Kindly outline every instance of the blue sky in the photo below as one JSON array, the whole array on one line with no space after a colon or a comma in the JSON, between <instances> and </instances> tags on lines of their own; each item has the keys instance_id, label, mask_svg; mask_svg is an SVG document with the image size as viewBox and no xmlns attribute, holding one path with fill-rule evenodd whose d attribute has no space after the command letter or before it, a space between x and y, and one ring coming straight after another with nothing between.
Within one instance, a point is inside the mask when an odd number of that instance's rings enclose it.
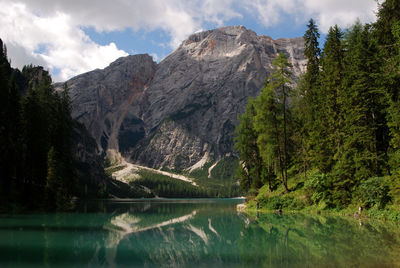
<instances>
[{"instance_id":1,"label":"blue sky","mask_svg":"<svg viewBox=\"0 0 400 268\"><path fill-rule=\"evenodd\" d=\"M62 81L84 72L99 68L103 68L119 57L131 54L146 53L152 55L154 60L159 61L178 47L181 42L194 32L232 25L242 25L260 35L270 35L273 39L303 36L307 22L312 17L317 21L322 35L328 31L329 27L335 24L345 28L352 24L357 18L364 22L374 22L377 8L375 0L254 0L248 1L232 0L112 0L83 1L79 0L0 0L0 36L8 47L8 53L14 67L20 68L24 65L31 63L44 66L51 72L55 81Z\"/></svg>"},{"instance_id":2,"label":"blue sky","mask_svg":"<svg viewBox=\"0 0 400 268\"><path fill-rule=\"evenodd\" d=\"M159 61L173 51L174 48L169 45L170 37L164 31L160 29L149 31L142 29L135 31L129 29L125 29L121 31L105 32L97 32L94 27L82 28L82 30L95 42L102 45L106 45L112 42L116 43L117 47L125 51L130 54L140 54L144 53L151 54L156 61ZM232 19L224 23L223 26L242 25L260 35L268 35L275 39L280 38L288 38L302 36L306 29L306 22L302 23L296 23L293 19L284 21L280 24L276 26L267 28L260 23L254 18L249 15L245 17L237 19ZM207 30L216 28L222 26L215 23L208 23L201 28Z\"/></svg>"}]
</instances>

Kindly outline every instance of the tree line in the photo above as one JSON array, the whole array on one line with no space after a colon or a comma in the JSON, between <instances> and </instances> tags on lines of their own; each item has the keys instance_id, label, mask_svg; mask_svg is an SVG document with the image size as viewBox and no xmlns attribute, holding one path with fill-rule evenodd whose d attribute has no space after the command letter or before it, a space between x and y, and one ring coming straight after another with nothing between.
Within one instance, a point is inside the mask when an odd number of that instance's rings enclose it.
<instances>
[{"instance_id":1,"label":"tree line","mask_svg":"<svg viewBox=\"0 0 400 268\"><path fill-rule=\"evenodd\" d=\"M0 153L0 208L7 210L24 208L31 209L45 208L50 209L66 209L70 204L72 196L75 190L76 177L71 150L71 137L72 129L71 106L67 88L61 93L55 92L51 85L52 81L50 75L42 67L26 66L21 71L11 68L6 47L0 38Z\"/></svg>"},{"instance_id":2,"label":"tree line","mask_svg":"<svg viewBox=\"0 0 400 268\"><path fill-rule=\"evenodd\" d=\"M229 182L225 183L222 185L214 185L204 183L204 180L196 180L198 186L191 185L191 183L172 178L164 175L144 170L139 171L140 178L131 182L130 185L134 185L139 187L144 186L148 188L159 197L174 198L227 198L239 196L240 192L239 188Z\"/></svg>"},{"instance_id":3,"label":"tree line","mask_svg":"<svg viewBox=\"0 0 400 268\"><path fill-rule=\"evenodd\" d=\"M318 28L314 20L310 20L304 35L305 47L304 54L307 60L306 71L295 84L286 55L280 53L273 62L274 68L259 96L255 99L250 98L244 113L239 118L240 122L236 130L235 147L240 154L240 162L239 175L242 188L247 191L254 191L267 184L270 192L274 191L278 185L282 185L285 193L289 193L288 179L304 177L306 186L310 189L310 201L316 204L323 201L329 207L342 208L357 202L369 207L376 205L383 207L391 200L391 194L400 194L400 21L400 2L395 0L387 0L379 6L376 23L370 24L362 24L358 22L344 32L336 25L330 28L321 51L319 42L320 36Z\"/></svg>"}]
</instances>

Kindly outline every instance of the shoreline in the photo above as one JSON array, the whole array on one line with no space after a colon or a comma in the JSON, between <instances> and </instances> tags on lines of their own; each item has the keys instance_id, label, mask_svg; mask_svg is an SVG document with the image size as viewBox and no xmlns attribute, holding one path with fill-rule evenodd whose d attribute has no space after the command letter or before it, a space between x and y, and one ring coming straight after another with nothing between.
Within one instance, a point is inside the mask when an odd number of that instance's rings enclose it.
<instances>
[{"instance_id":1,"label":"shoreline","mask_svg":"<svg viewBox=\"0 0 400 268\"><path fill-rule=\"evenodd\" d=\"M272 213L281 215L290 214L302 214L320 216L324 216L341 217L360 221L364 221L375 220L383 222L389 222L400 226L400 218L391 219L391 215L396 212L400 214L400 210L379 210L375 209L363 210L360 215L352 206L346 209L338 210L330 209L322 210L311 207L307 207L303 209L288 209L283 208L280 210L273 210L265 208L261 208L257 209L252 203L246 202L247 203L237 204L237 212L244 212L248 214L261 213Z\"/></svg>"}]
</instances>

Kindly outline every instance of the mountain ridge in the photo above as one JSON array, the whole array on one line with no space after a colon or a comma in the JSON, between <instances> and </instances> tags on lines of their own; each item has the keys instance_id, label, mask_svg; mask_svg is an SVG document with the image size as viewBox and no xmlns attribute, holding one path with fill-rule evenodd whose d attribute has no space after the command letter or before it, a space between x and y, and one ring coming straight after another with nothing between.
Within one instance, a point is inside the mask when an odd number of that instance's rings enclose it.
<instances>
[{"instance_id":1,"label":"mountain ridge","mask_svg":"<svg viewBox=\"0 0 400 268\"><path fill-rule=\"evenodd\" d=\"M303 38L285 38L274 40L268 36L260 36L242 26L229 26L193 34L183 41L179 47L158 64L147 54L136 55L119 58L104 69L85 73L66 81L69 88L72 102L72 116L86 126L103 152L119 152L130 162L154 168L181 171L203 166L207 163L215 163L222 158L234 154L233 147L234 130L237 123L237 116L242 113L249 97L256 97L261 90L272 68L272 61L279 52L286 53L292 66L295 81L305 69L306 61L303 54L304 48ZM63 83L58 83L55 88L63 87Z\"/></svg>"}]
</instances>

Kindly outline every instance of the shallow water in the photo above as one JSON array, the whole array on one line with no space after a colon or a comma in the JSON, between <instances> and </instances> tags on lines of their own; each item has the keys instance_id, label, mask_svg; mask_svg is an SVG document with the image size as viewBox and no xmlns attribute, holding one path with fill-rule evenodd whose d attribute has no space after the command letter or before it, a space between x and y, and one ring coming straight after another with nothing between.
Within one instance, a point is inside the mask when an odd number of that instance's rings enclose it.
<instances>
[{"instance_id":1,"label":"shallow water","mask_svg":"<svg viewBox=\"0 0 400 268\"><path fill-rule=\"evenodd\" d=\"M355 220L335 217L307 216L300 214L277 215L271 214L248 215L236 212L236 205L242 201L231 199L220 200L212 199L201 200L132 200L124 201L96 201L80 204L74 213L14 215L0 215L0 267L395 267L400 266L400 237L398 229L387 224L376 222L361 223Z\"/></svg>"}]
</instances>

